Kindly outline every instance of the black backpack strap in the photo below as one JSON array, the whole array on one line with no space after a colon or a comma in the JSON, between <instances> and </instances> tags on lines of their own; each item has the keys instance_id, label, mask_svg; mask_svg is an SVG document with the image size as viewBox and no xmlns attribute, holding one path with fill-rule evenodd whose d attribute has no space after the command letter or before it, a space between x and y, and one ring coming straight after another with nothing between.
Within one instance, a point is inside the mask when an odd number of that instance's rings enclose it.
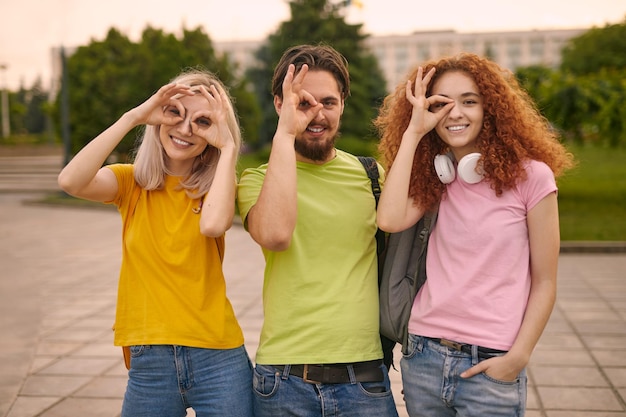
<instances>
[{"instance_id":1,"label":"black backpack strap","mask_svg":"<svg viewBox=\"0 0 626 417\"><path fill-rule=\"evenodd\" d=\"M358 156L358 158L364 167L371 182L372 191L376 201L377 206L381 192L381 188L379 182L379 175L378 166L376 160L372 157Z\"/></svg>"},{"instance_id":2,"label":"black backpack strap","mask_svg":"<svg viewBox=\"0 0 626 417\"><path fill-rule=\"evenodd\" d=\"M378 165L376 159L372 157L358 156L357 157L364 167L368 177L371 183L372 193L374 196L377 207L380 196L382 190L380 186ZM381 344L383 352L383 362L386 366L388 370L392 367L396 368L393 363L393 350L396 344L396 342L381 334L380 333ZM378 261L379 263L379 286L382 273L384 253L387 239L386 235L382 230L377 229L376 236Z\"/></svg>"},{"instance_id":3,"label":"black backpack strap","mask_svg":"<svg viewBox=\"0 0 626 417\"><path fill-rule=\"evenodd\" d=\"M372 157L358 156L357 157L365 169L368 177L370 179L372 192L374 196L377 207L380 196L382 190L379 181L380 176L376 159ZM378 228L376 233L377 249L377 254L380 256L384 251L386 244L386 234Z\"/></svg>"}]
</instances>

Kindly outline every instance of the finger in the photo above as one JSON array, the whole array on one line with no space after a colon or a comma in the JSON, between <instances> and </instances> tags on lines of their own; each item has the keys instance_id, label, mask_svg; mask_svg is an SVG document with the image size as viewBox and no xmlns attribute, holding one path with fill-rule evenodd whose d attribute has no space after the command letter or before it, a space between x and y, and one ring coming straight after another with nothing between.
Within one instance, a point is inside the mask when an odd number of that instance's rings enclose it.
<instances>
[{"instance_id":1,"label":"finger","mask_svg":"<svg viewBox=\"0 0 626 417\"><path fill-rule=\"evenodd\" d=\"M291 84L292 86L295 71L295 67L293 64L289 64L287 72L283 80L282 86L283 88L283 92L292 90L291 89Z\"/></svg>"},{"instance_id":2,"label":"finger","mask_svg":"<svg viewBox=\"0 0 626 417\"><path fill-rule=\"evenodd\" d=\"M426 91L427 87L435 73L436 69L435 67L434 67L429 70L429 72L423 77L422 81L422 85Z\"/></svg>"},{"instance_id":3,"label":"finger","mask_svg":"<svg viewBox=\"0 0 626 417\"><path fill-rule=\"evenodd\" d=\"M460 376L462 378L470 378L484 371L487 368L484 366L480 366L483 364L481 363L478 364L461 373Z\"/></svg>"},{"instance_id":4,"label":"finger","mask_svg":"<svg viewBox=\"0 0 626 417\"><path fill-rule=\"evenodd\" d=\"M308 66L307 64L303 64L297 74L296 73L293 81L295 85L296 84L302 83L302 82L305 76L308 71ZM294 70L295 72L295 68L294 66Z\"/></svg>"},{"instance_id":5,"label":"finger","mask_svg":"<svg viewBox=\"0 0 626 417\"><path fill-rule=\"evenodd\" d=\"M417 72L414 88L414 96L417 97L423 94L422 91L422 85L423 69L420 65Z\"/></svg>"},{"instance_id":6,"label":"finger","mask_svg":"<svg viewBox=\"0 0 626 417\"><path fill-rule=\"evenodd\" d=\"M212 85L207 88L207 87L203 85L199 85L201 86L198 86L198 90L203 97L207 99L211 105L215 103L217 94L213 92L215 90L210 90L211 87L213 87Z\"/></svg>"},{"instance_id":7,"label":"finger","mask_svg":"<svg viewBox=\"0 0 626 417\"><path fill-rule=\"evenodd\" d=\"M410 79L408 79L405 88L405 95L408 100L411 101L411 100L414 96L412 89L412 83Z\"/></svg>"},{"instance_id":8,"label":"finger","mask_svg":"<svg viewBox=\"0 0 626 417\"><path fill-rule=\"evenodd\" d=\"M182 104L177 98L171 97L168 101L166 105L162 107L164 118L164 122L167 122L167 124L174 124L179 122L185 118L185 108ZM168 107L174 107L178 110L178 114L176 115L168 110Z\"/></svg>"},{"instance_id":9,"label":"finger","mask_svg":"<svg viewBox=\"0 0 626 417\"><path fill-rule=\"evenodd\" d=\"M445 96L439 95L432 95L428 97L427 96L426 100L429 106L429 107L438 104L442 103L446 106L454 103L454 99Z\"/></svg>"}]
</instances>

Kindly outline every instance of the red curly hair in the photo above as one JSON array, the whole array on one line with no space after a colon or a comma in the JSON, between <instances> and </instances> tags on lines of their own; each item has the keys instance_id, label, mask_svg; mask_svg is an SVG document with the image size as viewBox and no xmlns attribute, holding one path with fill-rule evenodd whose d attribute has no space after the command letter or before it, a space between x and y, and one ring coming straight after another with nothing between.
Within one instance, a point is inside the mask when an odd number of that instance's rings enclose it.
<instances>
[{"instance_id":1,"label":"red curly hair","mask_svg":"<svg viewBox=\"0 0 626 417\"><path fill-rule=\"evenodd\" d=\"M521 87L512 73L503 69L493 62L470 53L463 53L455 56L427 62L423 67L423 74L427 74L434 66L436 70L425 95L430 96L434 85L442 75L450 71L462 72L474 80L483 99L484 118L477 142L486 179L499 197L504 190L514 187L516 182L525 180L524 161L536 160L546 163L557 177L573 165L573 157L560 142L557 133L540 113L532 99ZM446 189L436 174L433 161L436 155L448 152L447 146L433 129L421 139L414 155L409 194L416 204L431 210L441 199ZM394 92L385 98L374 124L381 136L378 148L384 167L390 169L397 154L403 134L408 126L412 112L412 106L406 98L406 81L397 86ZM417 72L416 67L408 77L415 86Z\"/></svg>"}]
</instances>

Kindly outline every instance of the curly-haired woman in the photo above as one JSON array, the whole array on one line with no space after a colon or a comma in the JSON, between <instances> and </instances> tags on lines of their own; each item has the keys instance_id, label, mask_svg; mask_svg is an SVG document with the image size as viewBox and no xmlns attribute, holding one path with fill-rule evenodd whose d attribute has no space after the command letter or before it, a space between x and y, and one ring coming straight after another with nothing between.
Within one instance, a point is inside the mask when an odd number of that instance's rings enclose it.
<instances>
[{"instance_id":1,"label":"curly-haired woman","mask_svg":"<svg viewBox=\"0 0 626 417\"><path fill-rule=\"evenodd\" d=\"M380 228L388 232L397 232L412 226L428 211L438 209L438 219L430 237L426 262L427 279L415 298L410 319L408 352L401 361L404 396L410 416L523 416L526 403L526 365L552 311L556 295L556 278L560 239L558 214L556 177L573 165L572 157L558 140L558 136L511 74L490 61L472 54L462 54L428 63L414 70L403 84L386 98L375 123L382 135L379 149L389 170L378 208L377 220Z\"/></svg>"}]
</instances>

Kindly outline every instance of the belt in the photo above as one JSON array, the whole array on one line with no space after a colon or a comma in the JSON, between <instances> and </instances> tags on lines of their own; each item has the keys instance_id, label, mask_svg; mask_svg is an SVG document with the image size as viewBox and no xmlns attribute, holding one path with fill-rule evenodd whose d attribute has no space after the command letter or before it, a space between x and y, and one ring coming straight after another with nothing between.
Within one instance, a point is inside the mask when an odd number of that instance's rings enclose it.
<instances>
[{"instance_id":1,"label":"belt","mask_svg":"<svg viewBox=\"0 0 626 417\"><path fill-rule=\"evenodd\" d=\"M445 339L435 338L431 338L425 337L425 339L431 340L443 346L465 353L472 354L472 346L474 345L460 343ZM478 357L482 359L488 359L498 355L507 353L507 351L488 348L477 346Z\"/></svg>"},{"instance_id":2,"label":"belt","mask_svg":"<svg viewBox=\"0 0 626 417\"><path fill-rule=\"evenodd\" d=\"M288 374L302 378L305 382L315 384L331 384L348 383L352 382L350 378L349 367L352 367L356 382L380 382L384 381L384 375L381 369L382 360L369 361L341 364L319 364L291 365ZM283 372L288 365L274 365L274 367Z\"/></svg>"}]
</instances>

